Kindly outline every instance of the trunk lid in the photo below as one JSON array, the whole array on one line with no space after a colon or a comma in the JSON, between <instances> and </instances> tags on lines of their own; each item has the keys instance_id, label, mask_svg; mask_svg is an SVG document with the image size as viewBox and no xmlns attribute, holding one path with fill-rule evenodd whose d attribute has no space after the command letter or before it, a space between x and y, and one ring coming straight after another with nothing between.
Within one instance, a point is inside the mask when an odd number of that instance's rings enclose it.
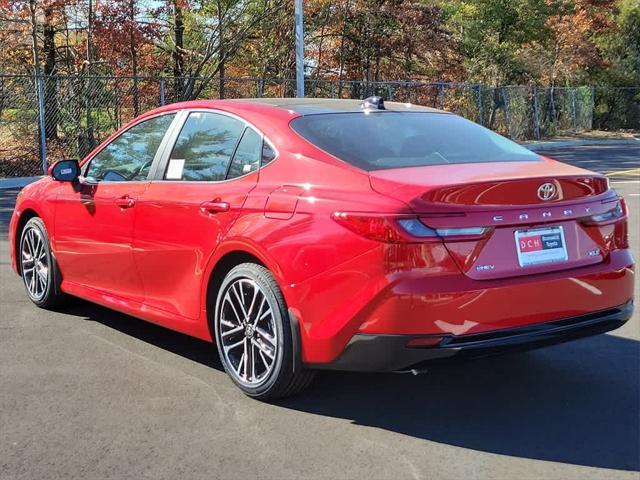
<instances>
[{"instance_id":1,"label":"trunk lid","mask_svg":"<svg viewBox=\"0 0 640 480\"><path fill-rule=\"evenodd\" d=\"M465 210L465 206L482 206L535 205L564 202L596 196L605 192L608 188L606 178L592 172L544 158L540 161L530 162L504 162L472 164L443 165L374 171L370 172L371 184L374 190L406 202L417 212L437 208ZM550 182L555 188L555 195L545 200L538 195L539 186Z\"/></svg>"},{"instance_id":2,"label":"trunk lid","mask_svg":"<svg viewBox=\"0 0 640 480\"><path fill-rule=\"evenodd\" d=\"M582 221L587 217L608 212L617 205L617 195L609 189L607 179L597 174L544 158L540 161L445 165L374 171L370 172L371 186L375 191L403 201L416 213L424 224L434 229L454 229L480 227L491 227L490 233L480 239L443 238L445 245L463 273L476 280L493 279L542 273L579 267L602 262L612 248L614 225L590 225Z\"/></svg>"}]
</instances>

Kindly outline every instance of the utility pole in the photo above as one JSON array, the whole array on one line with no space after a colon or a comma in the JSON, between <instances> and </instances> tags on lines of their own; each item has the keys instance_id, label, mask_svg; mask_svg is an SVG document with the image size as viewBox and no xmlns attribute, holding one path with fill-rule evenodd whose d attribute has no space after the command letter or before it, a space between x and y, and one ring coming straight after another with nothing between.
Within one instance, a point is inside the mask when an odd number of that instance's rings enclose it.
<instances>
[{"instance_id":1,"label":"utility pole","mask_svg":"<svg viewBox=\"0 0 640 480\"><path fill-rule=\"evenodd\" d=\"M295 19L296 53L296 94L298 98L302 98L305 96L304 91L304 37L303 14L303 0L295 0Z\"/></svg>"}]
</instances>

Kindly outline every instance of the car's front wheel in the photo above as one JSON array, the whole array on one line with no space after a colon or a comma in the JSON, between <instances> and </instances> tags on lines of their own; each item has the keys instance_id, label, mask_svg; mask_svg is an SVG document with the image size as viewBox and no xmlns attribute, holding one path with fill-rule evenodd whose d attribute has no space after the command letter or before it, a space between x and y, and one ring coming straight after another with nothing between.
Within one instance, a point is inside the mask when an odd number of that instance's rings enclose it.
<instances>
[{"instance_id":1,"label":"car's front wheel","mask_svg":"<svg viewBox=\"0 0 640 480\"><path fill-rule=\"evenodd\" d=\"M59 289L60 277L55 260L51 251L48 235L43 221L36 216L27 221L22 231L19 244L20 254L19 258L21 274L26 291L32 302L43 308L51 308L59 305L67 298Z\"/></svg>"},{"instance_id":2,"label":"car's front wheel","mask_svg":"<svg viewBox=\"0 0 640 480\"><path fill-rule=\"evenodd\" d=\"M237 386L249 396L263 400L274 399L295 394L307 386L312 380L313 372L302 368L298 357L301 346L295 344L297 336L292 334L292 326L289 319L285 302L277 283L269 271L263 266L251 263L244 263L233 268L226 276L219 290L216 303L214 328L217 347L225 370Z\"/></svg>"}]
</instances>

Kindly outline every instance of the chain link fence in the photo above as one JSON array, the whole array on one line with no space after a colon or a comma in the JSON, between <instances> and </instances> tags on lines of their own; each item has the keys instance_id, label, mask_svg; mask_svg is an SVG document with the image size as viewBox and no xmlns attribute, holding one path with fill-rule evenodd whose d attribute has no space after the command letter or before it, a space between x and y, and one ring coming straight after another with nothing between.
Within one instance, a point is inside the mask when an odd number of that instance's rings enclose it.
<instances>
[{"instance_id":1,"label":"chain link fence","mask_svg":"<svg viewBox=\"0 0 640 480\"><path fill-rule=\"evenodd\" d=\"M39 175L49 163L62 158L82 158L109 135L140 114L157 106L187 99L266 97L291 97L295 95L295 80L230 78L98 77L90 76L64 77L0 76L0 177ZM511 86L492 88L477 84L403 81L370 82L306 79L305 84L306 96L328 98L362 98L378 94L389 100L415 103L454 112L517 140L537 139L562 133L601 129L640 129L640 88L596 88L592 87L544 88L533 86Z\"/></svg>"},{"instance_id":2,"label":"chain link fence","mask_svg":"<svg viewBox=\"0 0 640 480\"><path fill-rule=\"evenodd\" d=\"M42 173L42 165L39 160L41 156L39 148L39 114L37 84L32 77L0 77L0 177L15 176L26 176Z\"/></svg>"}]
</instances>

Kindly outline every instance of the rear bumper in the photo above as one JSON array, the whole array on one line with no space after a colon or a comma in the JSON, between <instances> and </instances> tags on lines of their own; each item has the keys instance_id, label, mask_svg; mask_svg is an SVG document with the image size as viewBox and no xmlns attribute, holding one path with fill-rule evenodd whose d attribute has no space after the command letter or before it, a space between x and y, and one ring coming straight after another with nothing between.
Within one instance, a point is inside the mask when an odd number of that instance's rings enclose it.
<instances>
[{"instance_id":1,"label":"rear bumper","mask_svg":"<svg viewBox=\"0 0 640 480\"><path fill-rule=\"evenodd\" d=\"M415 252L414 268L408 270L402 266L407 260L397 261L398 253L394 246L384 246L355 258L346 264L285 290L287 303L300 321L303 361L309 364L334 363L341 357L355 335L369 338L379 336L405 336L411 338L423 336L465 336L511 330L604 311L627 303L634 295L634 262L628 249L612 251L605 261L595 265L555 272L502 279L477 281L461 274L457 267L446 268L441 264L450 257L435 244ZM442 262L429 266L426 261L441 258Z\"/></svg>"},{"instance_id":2,"label":"rear bumper","mask_svg":"<svg viewBox=\"0 0 640 480\"><path fill-rule=\"evenodd\" d=\"M633 300L623 305L605 310L543 323L476 334L462 335L419 336L415 335L387 335L357 334L353 336L341 356L332 363L313 365L314 368L357 371L394 371L411 369L425 362L465 357L481 357L516 350L527 350L555 344L610 331L621 326L631 317L634 307ZM407 347L407 342L415 339L433 339L437 344L426 347Z\"/></svg>"}]
</instances>

